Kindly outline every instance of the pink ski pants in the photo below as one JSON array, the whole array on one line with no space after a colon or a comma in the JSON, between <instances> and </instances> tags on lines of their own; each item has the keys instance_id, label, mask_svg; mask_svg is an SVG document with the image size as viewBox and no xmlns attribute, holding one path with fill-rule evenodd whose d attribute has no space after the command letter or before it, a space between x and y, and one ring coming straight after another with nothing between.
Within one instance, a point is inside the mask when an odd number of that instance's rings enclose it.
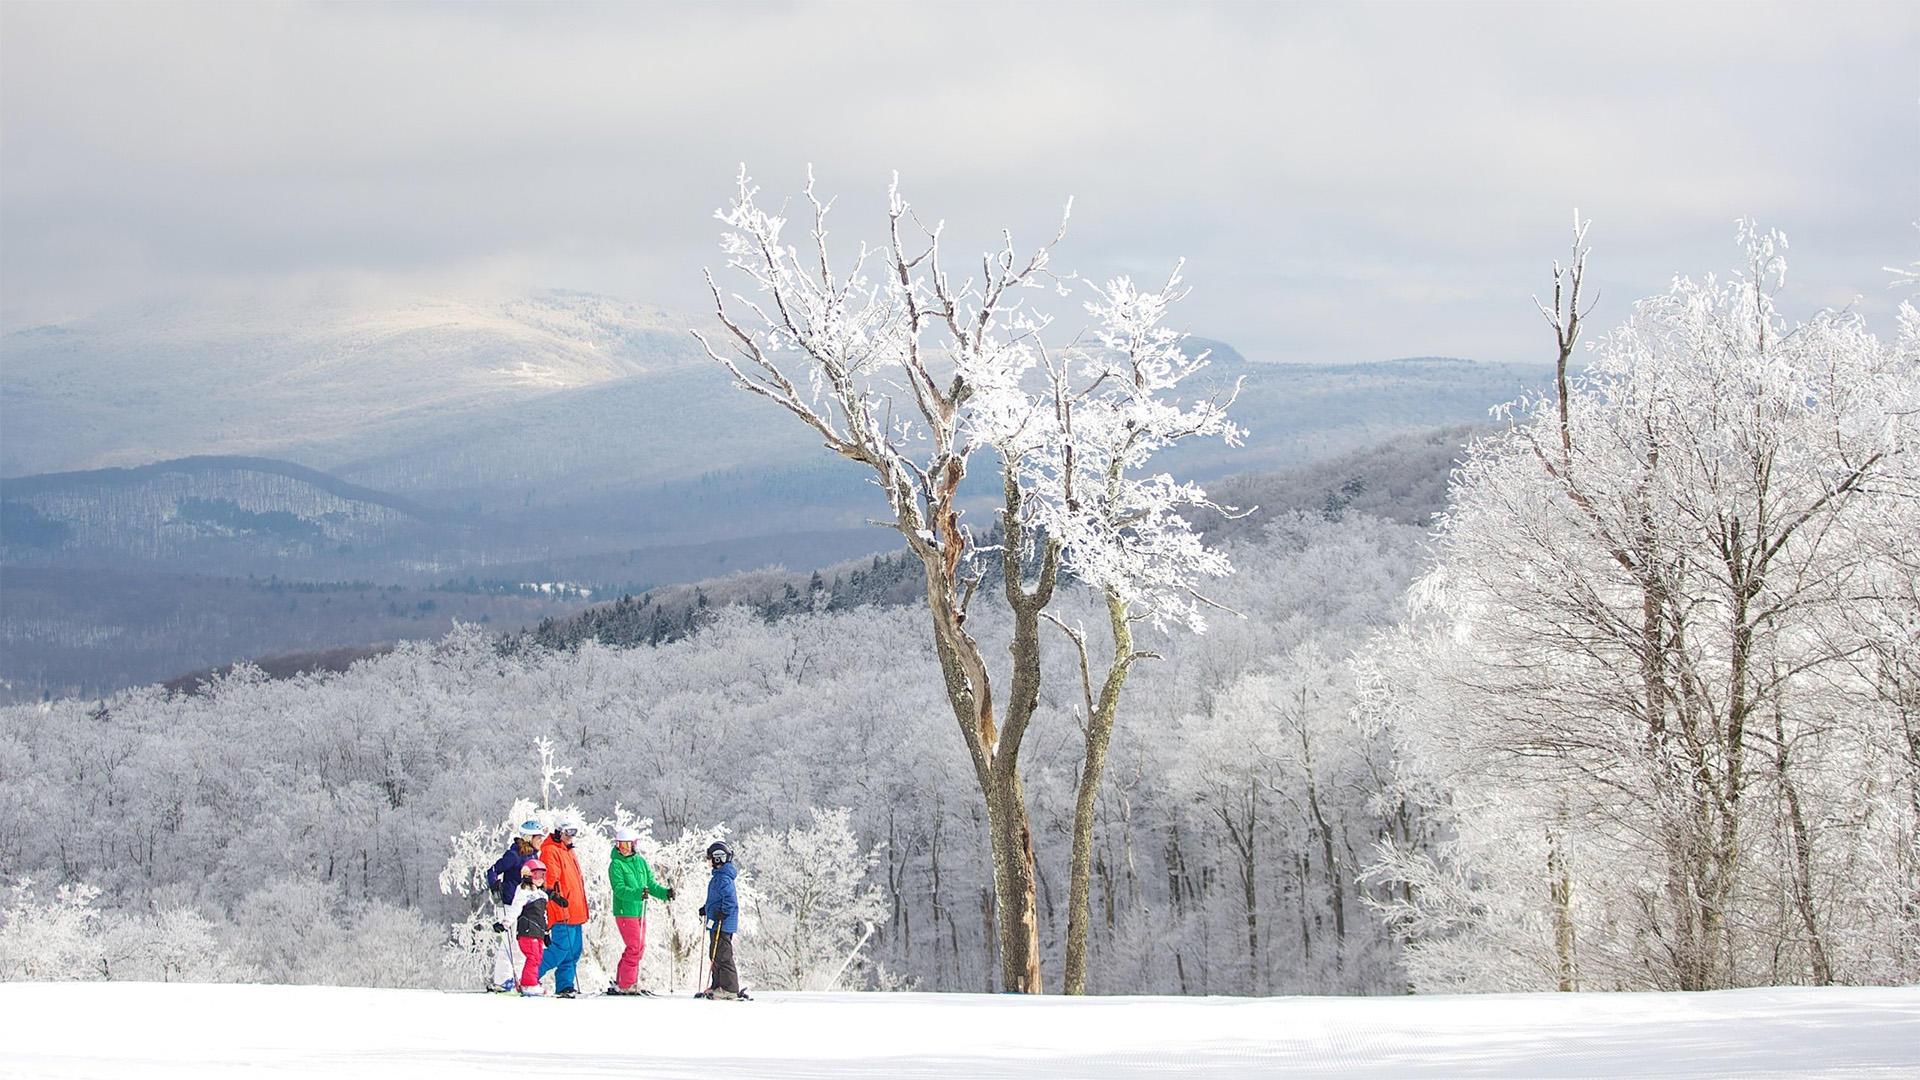
<instances>
[{"instance_id":1,"label":"pink ski pants","mask_svg":"<svg viewBox=\"0 0 1920 1080\"><path fill-rule=\"evenodd\" d=\"M616 917L615 921L625 946L616 970L616 985L622 989L632 989L637 984L639 967L645 948L645 916L635 917Z\"/></svg>"},{"instance_id":2,"label":"pink ski pants","mask_svg":"<svg viewBox=\"0 0 1920 1080\"><path fill-rule=\"evenodd\" d=\"M525 958L525 962L518 985L524 987L538 985L540 978L540 963L544 950L544 945L541 938L526 936L517 938L519 949Z\"/></svg>"}]
</instances>

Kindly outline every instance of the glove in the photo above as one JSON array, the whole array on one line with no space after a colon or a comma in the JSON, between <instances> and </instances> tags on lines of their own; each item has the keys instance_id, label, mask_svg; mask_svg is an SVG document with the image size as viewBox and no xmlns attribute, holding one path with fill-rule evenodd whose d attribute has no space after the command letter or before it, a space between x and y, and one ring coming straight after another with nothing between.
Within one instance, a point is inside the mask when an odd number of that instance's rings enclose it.
<instances>
[{"instance_id":1,"label":"glove","mask_svg":"<svg viewBox=\"0 0 1920 1080\"><path fill-rule=\"evenodd\" d=\"M504 933L506 929L505 923L496 920L492 925L493 932L498 933Z\"/></svg>"},{"instance_id":2,"label":"glove","mask_svg":"<svg viewBox=\"0 0 1920 1080\"><path fill-rule=\"evenodd\" d=\"M668 887L666 891L666 900L671 901L675 899L676 893L672 887Z\"/></svg>"},{"instance_id":3,"label":"glove","mask_svg":"<svg viewBox=\"0 0 1920 1080\"><path fill-rule=\"evenodd\" d=\"M698 910L698 915L704 919L706 915L706 908L703 904Z\"/></svg>"}]
</instances>

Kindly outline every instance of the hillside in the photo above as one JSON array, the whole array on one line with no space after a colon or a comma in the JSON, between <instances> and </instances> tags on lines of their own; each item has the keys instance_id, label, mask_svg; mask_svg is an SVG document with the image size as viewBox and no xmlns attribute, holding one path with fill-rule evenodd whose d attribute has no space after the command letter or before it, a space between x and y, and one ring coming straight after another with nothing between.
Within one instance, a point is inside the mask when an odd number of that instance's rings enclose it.
<instances>
[{"instance_id":1,"label":"hillside","mask_svg":"<svg viewBox=\"0 0 1920 1080\"><path fill-rule=\"evenodd\" d=\"M0 702L36 700L46 696L98 696L131 686L155 683L240 660L443 636L458 621L496 630L510 630L585 608L589 599L576 595L552 595L506 585L456 590L376 584L370 581L297 582L277 578L31 566L0 568Z\"/></svg>"},{"instance_id":2,"label":"hillside","mask_svg":"<svg viewBox=\"0 0 1920 1080\"><path fill-rule=\"evenodd\" d=\"M917 573L898 556L893 533L857 521L842 529L781 531L692 544L657 544L584 554L525 558L560 546L566 528L577 528L572 545L585 546L594 534L588 523L556 513L550 545L489 517L434 510L291 464L260 459L202 458L151 466L1 481L0 584L8 602L0 623L0 701L73 693L92 695L255 659L293 671L314 665L286 657L441 635L456 620L562 647L587 639L623 646L678 638L694 625L697 609L740 603L771 616L794 611L917 599ZM1233 520L1207 515L1196 524L1219 541L1255 540L1266 524L1295 511L1333 518L1352 512L1423 527L1444 506L1447 479L1459 450L1480 426L1460 425L1401 436L1305 466L1244 473L1212 482L1219 500L1250 512ZM739 524L776 497L777 477L753 481L743 472L682 496L701 512ZM834 502L870 494L856 478L829 473L817 485L785 491L786 509L759 515L758 525L802 524Z\"/></svg>"},{"instance_id":3,"label":"hillside","mask_svg":"<svg viewBox=\"0 0 1920 1080\"><path fill-rule=\"evenodd\" d=\"M268 574L295 567L309 574L345 574L407 558L429 557L471 529L461 519L288 462L260 458L204 456L129 468L105 469L0 480L0 552L9 565L142 566Z\"/></svg>"},{"instance_id":4,"label":"hillside","mask_svg":"<svg viewBox=\"0 0 1920 1080\"><path fill-rule=\"evenodd\" d=\"M1230 476L1211 484L1210 491L1221 504L1241 511L1232 517L1209 512L1198 515L1194 525L1217 544L1259 545L1264 529L1297 513L1337 522L1350 514L1375 517L1401 525L1425 527L1445 508L1449 477L1468 440L1493 428L1483 425L1457 425L1390 439L1378 445L1305 466ZM571 616L546 618L525 636L546 647L567 648L587 639L622 647L677 639L697 624L696 612L733 604L749 606L768 619L804 610L847 610L867 604L915 604L923 597L920 570L906 553L897 551L804 572L776 568L660 588L593 606ZM587 573L569 575L570 580L605 581L617 579L618 568L606 560L577 560L570 567ZM602 595L634 590L600 589Z\"/></svg>"},{"instance_id":5,"label":"hillside","mask_svg":"<svg viewBox=\"0 0 1920 1080\"><path fill-rule=\"evenodd\" d=\"M1308 512L1335 519L1347 514L1371 515L1406 525L1429 526L1446 507L1450 475L1469 440L1497 429L1485 423L1463 423L1393 437L1373 446L1290 469L1246 472L1223 479L1209 487L1210 494L1222 505L1245 510L1244 516L1226 518L1213 514L1201 515L1195 526L1217 540L1243 536L1260 528L1276 516L1291 512Z\"/></svg>"}]
</instances>

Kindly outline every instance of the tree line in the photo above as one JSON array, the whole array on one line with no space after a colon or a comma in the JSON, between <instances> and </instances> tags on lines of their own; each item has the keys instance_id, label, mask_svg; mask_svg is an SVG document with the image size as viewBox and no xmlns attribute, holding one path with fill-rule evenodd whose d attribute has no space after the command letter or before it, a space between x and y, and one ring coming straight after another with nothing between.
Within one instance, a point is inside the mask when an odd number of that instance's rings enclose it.
<instances>
[{"instance_id":1,"label":"tree line","mask_svg":"<svg viewBox=\"0 0 1920 1080\"><path fill-rule=\"evenodd\" d=\"M991 872L979 809L963 797L970 767L946 732L943 694L914 672L935 659L913 608L864 607L766 620L747 608L724 609L691 637L654 646L506 650L475 628L364 660L347 671L274 680L245 667L193 696L144 687L97 702L70 699L8 709L0 761L0 864L32 880L42 902L63 882L101 889L93 907L145 917L189 911L267 979L374 978L367 963L338 959L359 946L359 919L401 933L431 960L469 910L437 887L454 835L504 819L516 798L539 796L533 739L547 737L573 769L567 797L591 820L625 809L665 838L725 826L733 837L812 826L814 809L846 808L858 849L877 853L872 880L885 888L886 912L865 948L867 984L963 990L998 988ZM1330 657L1389 621L1417 564L1421 529L1370 520L1292 515L1234 554L1242 569L1221 595L1249 618L1224 620L1205 638L1168 639L1166 662L1145 668L1129 701L1143 721L1119 724L1095 827L1087 988L1097 992L1404 991L1386 924L1365 914L1361 885L1325 862L1322 844L1298 857L1288 837L1326 834L1342 867L1361 863L1384 827L1370 805L1367 755L1354 751L1339 700L1316 701L1314 732L1328 732L1315 793L1326 827L1299 814L1282 778L1298 755L1258 758L1252 860L1242 857L1217 809L1230 803L1202 764L1218 729L1243 723L1251 705L1231 687L1313 638ZM1078 661L1053 651L1028 772L1036 831L1069 836L1078 792ZM1061 972L1069 874L1064 850L1048 845L1036 865L1042 964ZM446 977L433 963L395 966L383 979L422 982ZM1062 612L1089 618L1103 608L1098 596L1075 586ZM1261 950L1246 951L1248 872ZM743 841L740 860L751 884L756 850ZM993 608L979 609L983 634L997 630ZM283 935L319 935L303 953Z\"/></svg>"}]
</instances>

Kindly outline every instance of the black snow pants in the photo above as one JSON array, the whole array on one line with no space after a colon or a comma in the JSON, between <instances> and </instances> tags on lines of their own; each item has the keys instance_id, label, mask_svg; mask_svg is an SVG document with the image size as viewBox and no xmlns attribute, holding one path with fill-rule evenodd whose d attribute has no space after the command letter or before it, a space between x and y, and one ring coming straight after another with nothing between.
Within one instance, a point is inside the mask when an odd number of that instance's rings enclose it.
<instances>
[{"instance_id":1,"label":"black snow pants","mask_svg":"<svg viewBox=\"0 0 1920 1080\"><path fill-rule=\"evenodd\" d=\"M716 927L711 931L710 950L712 970L711 989L724 990L737 994L739 990L738 976L734 958L732 933L721 931Z\"/></svg>"}]
</instances>

